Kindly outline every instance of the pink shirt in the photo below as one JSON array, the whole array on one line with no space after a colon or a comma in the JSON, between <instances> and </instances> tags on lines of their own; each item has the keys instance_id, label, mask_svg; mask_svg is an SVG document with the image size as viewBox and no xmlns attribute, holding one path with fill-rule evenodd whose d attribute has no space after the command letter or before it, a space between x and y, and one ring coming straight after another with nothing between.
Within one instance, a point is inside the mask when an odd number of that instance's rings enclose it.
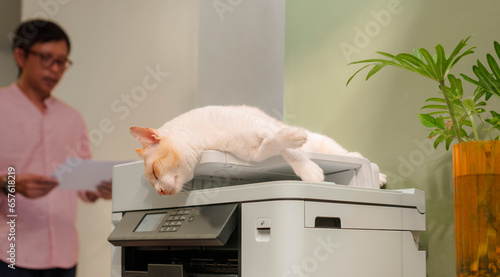
<instances>
[{"instance_id":1,"label":"pink shirt","mask_svg":"<svg viewBox=\"0 0 500 277\"><path fill-rule=\"evenodd\" d=\"M45 99L46 110L42 113L22 92L16 84L0 89L0 175L6 175L9 166L14 166L16 175L28 173L42 175L51 176L56 168L69 157L90 158L91 154L86 127L80 114L68 105L53 97ZM11 243L15 243L15 265L23 268L41 269L58 267L67 268L74 266L77 262L78 252L78 240L76 226L76 212L78 196L83 193L71 190L55 188L45 196L35 199L28 199L19 194L15 195L15 211L10 213L6 196L0 192L0 260L10 264L8 251ZM6 215L15 215L15 233L9 236L11 227L7 223L13 218ZM15 241L7 240L13 237Z\"/></svg>"}]
</instances>

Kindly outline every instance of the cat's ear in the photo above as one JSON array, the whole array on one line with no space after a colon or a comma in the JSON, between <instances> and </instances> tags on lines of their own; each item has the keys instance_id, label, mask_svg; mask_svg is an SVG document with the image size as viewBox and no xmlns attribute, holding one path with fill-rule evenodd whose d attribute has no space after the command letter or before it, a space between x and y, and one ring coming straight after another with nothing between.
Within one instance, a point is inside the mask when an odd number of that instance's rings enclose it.
<instances>
[{"instance_id":1,"label":"cat's ear","mask_svg":"<svg viewBox=\"0 0 500 277\"><path fill-rule=\"evenodd\" d=\"M157 130L149 128L143 127L131 127L130 130L131 134L145 147L157 144L160 142L160 137Z\"/></svg>"}]
</instances>

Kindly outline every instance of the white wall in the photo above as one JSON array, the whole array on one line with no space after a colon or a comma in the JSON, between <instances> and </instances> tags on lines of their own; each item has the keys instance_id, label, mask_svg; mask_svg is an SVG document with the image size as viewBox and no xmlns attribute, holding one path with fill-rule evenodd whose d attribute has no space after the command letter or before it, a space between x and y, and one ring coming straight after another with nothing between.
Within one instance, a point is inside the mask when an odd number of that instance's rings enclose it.
<instances>
[{"instance_id":1,"label":"white wall","mask_svg":"<svg viewBox=\"0 0 500 277\"><path fill-rule=\"evenodd\" d=\"M283 115L283 105L285 53L285 0L256 0L248 1L206 0L200 2L200 16L198 62L198 87L196 95L197 106L203 106L211 104L246 104L258 107L275 117L282 119Z\"/></svg>"}]
</instances>

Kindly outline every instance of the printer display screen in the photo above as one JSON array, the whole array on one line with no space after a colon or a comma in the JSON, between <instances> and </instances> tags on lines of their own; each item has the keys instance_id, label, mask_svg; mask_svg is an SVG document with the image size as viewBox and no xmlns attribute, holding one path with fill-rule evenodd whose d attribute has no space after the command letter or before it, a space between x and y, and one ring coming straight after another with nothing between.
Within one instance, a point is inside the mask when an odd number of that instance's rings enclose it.
<instances>
[{"instance_id":1,"label":"printer display screen","mask_svg":"<svg viewBox=\"0 0 500 277\"><path fill-rule=\"evenodd\" d=\"M166 213L155 213L153 214L146 214L138 225L134 231L135 232L149 232L154 230L158 223L162 218L165 214Z\"/></svg>"}]
</instances>

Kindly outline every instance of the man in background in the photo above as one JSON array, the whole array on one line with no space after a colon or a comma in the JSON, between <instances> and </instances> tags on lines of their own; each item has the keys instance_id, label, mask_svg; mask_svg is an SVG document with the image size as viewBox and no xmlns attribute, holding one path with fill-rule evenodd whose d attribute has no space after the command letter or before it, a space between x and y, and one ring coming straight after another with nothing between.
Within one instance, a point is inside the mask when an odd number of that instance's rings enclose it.
<instances>
[{"instance_id":1,"label":"man in background","mask_svg":"<svg viewBox=\"0 0 500 277\"><path fill-rule=\"evenodd\" d=\"M13 54L19 70L18 81L0 90L0 171L0 264L0 277L13 276L75 276L78 256L78 239L76 227L76 210L78 197L87 202L93 202L100 198L111 199L111 185L99 186L96 192L59 189L57 180L50 177L60 164L72 157L87 159L91 158L91 149L84 121L77 111L50 94L73 62L69 59L70 41L66 33L55 23L43 20L32 20L23 23L18 27L12 45Z\"/></svg>"}]
</instances>

